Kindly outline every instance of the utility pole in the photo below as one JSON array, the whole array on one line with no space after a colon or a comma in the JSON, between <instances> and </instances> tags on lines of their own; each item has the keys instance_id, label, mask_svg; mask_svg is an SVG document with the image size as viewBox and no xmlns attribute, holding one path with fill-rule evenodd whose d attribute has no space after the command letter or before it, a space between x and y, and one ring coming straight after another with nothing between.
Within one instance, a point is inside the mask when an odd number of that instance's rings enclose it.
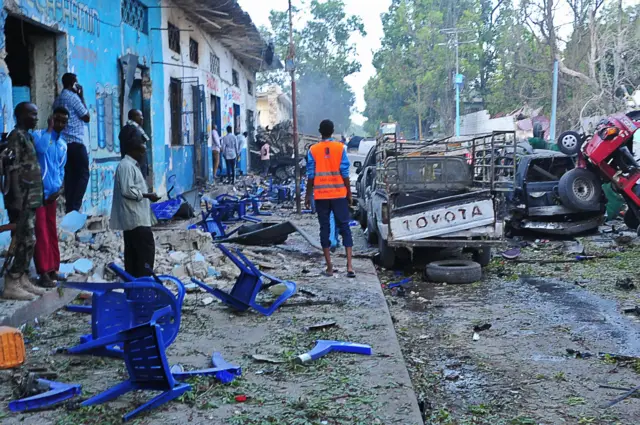
<instances>
[{"instance_id":1,"label":"utility pole","mask_svg":"<svg viewBox=\"0 0 640 425\"><path fill-rule=\"evenodd\" d=\"M552 93L552 109L550 129L550 142L555 144L556 134L557 112L558 91L559 63L557 59L554 62L553 78Z\"/></svg>"},{"instance_id":2,"label":"utility pole","mask_svg":"<svg viewBox=\"0 0 640 425\"><path fill-rule=\"evenodd\" d=\"M456 137L460 137L460 96L462 87L464 84L464 76L460 74L459 63L459 46L463 44L469 44L474 43L478 40L460 41L459 34L471 32L469 29L448 28L440 31L450 37L451 37L448 43L439 43L438 45L449 45L453 44L455 48L456 74L455 73L454 83L456 91L456 109L455 132Z\"/></svg>"},{"instance_id":3,"label":"utility pole","mask_svg":"<svg viewBox=\"0 0 640 425\"><path fill-rule=\"evenodd\" d=\"M288 0L289 24L289 33L290 37L289 54L286 63L286 69L290 72L292 91L292 105L293 127L294 158L295 164L295 194L296 210L297 214L302 214L301 199L301 180L299 158L298 127L297 116L297 96L296 89L295 66L295 50L293 36L292 1Z\"/></svg>"}]
</instances>

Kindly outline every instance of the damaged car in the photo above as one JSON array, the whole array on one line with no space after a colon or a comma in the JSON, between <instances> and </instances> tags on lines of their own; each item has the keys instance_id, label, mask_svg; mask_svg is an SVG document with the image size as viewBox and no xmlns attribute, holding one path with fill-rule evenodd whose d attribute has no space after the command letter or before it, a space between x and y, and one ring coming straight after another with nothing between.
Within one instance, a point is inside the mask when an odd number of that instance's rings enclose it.
<instances>
[{"instance_id":1,"label":"damaged car","mask_svg":"<svg viewBox=\"0 0 640 425\"><path fill-rule=\"evenodd\" d=\"M559 189L561 177L567 172L575 168L574 158L555 151L547 150L536 150L531 154L519 154L517 158L517 165L514 191L508 195L510 213L506 219L507 232L512 233L524 230L547 234L574 235L594 230L604 221L604 215L607 199L601 191L586 186L579 196L598 197L600 201L591 210L575 210L569 202L563 202Z\"/></svg>"}]
</instances>

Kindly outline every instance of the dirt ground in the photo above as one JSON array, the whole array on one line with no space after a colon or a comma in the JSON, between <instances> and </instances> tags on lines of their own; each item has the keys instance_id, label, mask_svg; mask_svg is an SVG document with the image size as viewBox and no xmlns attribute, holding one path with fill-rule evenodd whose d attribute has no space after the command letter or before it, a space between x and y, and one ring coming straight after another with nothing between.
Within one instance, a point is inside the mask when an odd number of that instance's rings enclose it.
<instances>
[{"instance_id":1,"label":"dirt ground","mask_svg":"<svg viewBox=\"0 0 640 425\"><path fill-rule=\"evenodd\" d=\"M427 424L547 425L564 424L640 424L640 398L631 398L608 409L601 406L626 392L602 387L634 388L640 385L640 361L618 361L616 357L600 353L640 356L640 316L623 314L624 308L640 305L639 288L622 289L627 278L638 284L640 256L637 237L629 245L627 236L610 234L586 237L580 241L589 255L607 255L612 258L565 264L519 264L498 258L486 269L483 281L470 285L448 285L425 282L417 273L402 298L386 291L395 326L420 404ZM569 242L543 241L523 249L522 259L566 259L572 256L562 252ZM399 276L383 271L380 277L383 283L401 280ZM474 326L491 325L489 330L477 332L479 339L474 341Z\"/></svg>"}]
</instances>

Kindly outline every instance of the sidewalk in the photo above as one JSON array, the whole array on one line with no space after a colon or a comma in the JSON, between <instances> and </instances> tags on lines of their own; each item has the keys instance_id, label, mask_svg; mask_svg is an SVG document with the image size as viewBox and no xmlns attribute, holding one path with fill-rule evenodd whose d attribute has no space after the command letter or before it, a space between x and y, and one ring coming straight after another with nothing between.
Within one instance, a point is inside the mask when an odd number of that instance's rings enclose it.
<instances>
[{"instance_id":1,"label":"sidewalk","mask_svg":"<svg viewBox=\"0 0 640 425\"><path fill-rule=\"evenodd\" d=\"M197 379L190 394L139 417L139 424L228 424L239 425L270 424L283 425L295 423L361 425L421 425L422 421L416 399L375 269L369 260L354 260L358 279L346 279L344 275L331 278L320 277L321 265L316 257L301 258L273 253L274 261L279 263L271 273L298 282L298 293L269 318L250 312L238 314L217 302L204 306L203 300L209 296L201 293L187 295L183 309L181 331L168 353L170 365L180 363L188 370L210 367L211 352L220 351L228 361L242 365L243 377L230 385L222 385L210 379ZM32 338L32 345L28 347L28 366L46 365L48 370L59 372L58 381L83 384L83 395L98 393L121 381L124 377L121 361L87 356L69 356L51 353L54 348L76 344L81 334L89 331L88 316L60 311ZM141 404L148 394L125 397L91 410L39 412L5 417L2 424L83 423L116 423L119 416ZM339 340L370 344L375 352L372 357L334 352L306 366L293 365L290 359L311 349L317 339ZM318 332L308 332L307 326L334 320L337 326ZM252 358L253 353L268 356L282 362L277 364L258 362ZM12 398L7 384L0 389L0 397L5 403ZM235 395L247 395L247 403L236 403ZM34 352L31 347L36 346L40 348Z\"/></svg>"}]
</instances>

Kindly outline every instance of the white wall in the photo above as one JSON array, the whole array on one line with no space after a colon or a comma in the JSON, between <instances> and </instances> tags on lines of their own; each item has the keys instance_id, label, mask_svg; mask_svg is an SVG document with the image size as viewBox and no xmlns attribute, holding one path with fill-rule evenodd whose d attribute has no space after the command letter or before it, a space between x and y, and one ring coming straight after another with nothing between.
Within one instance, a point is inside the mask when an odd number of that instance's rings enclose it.
<instances>
[{"instance_id":1,"label":"white wall","mask_svg":"<svg viewBox=\"0 0 640 425\"><path fill-rule=\"evenodd\" d=\"M232 124L233 114L233 104L240 105L241 132L247 131L247 110L254 111L254 122L257 122L257 115L255 94L248 94L248 80L252 81L255 90L255 73L249 71L236 59L230 51L206 32L206 26L200 26L188 19L182 9L178 8L169 0L163 0L162 28L167 28L168 21L182 30L187 29L191 31L181 31L180 37L181 53L176 53L169 48L167 30L157 31L157 36L162 36L163 56L163 61L173 65L163 65L164 69L165 99L164 115L166 140L165 145L171 145L171 119L169 99L169 84L171 78L185 79L191 77L198 77L200 82L205 88L207 131L211 130L211 94L221 98L222 120L222 128ZM185 144L193 144L193 132L192 115L185 115L183 119L183 139ZM183 111L193 111L192 102L191 84L183 84ZM189 41L190 37L199 43L199 64L192 63L189 56ZM220 75L215 75L210 72L210 51L220 58ZM239 74L239 87L234 87L232 83L232 72L234 68ZM187 138L187 130L191 130Z\"/></svg>"}]
</instances>

